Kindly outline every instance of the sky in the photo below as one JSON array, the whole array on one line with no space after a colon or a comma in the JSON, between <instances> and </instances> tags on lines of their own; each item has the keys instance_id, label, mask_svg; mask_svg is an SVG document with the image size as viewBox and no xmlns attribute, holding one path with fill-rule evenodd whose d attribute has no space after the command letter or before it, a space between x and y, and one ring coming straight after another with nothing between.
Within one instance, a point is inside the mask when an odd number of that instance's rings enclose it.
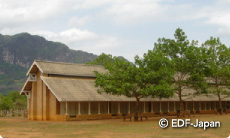
<instances>
[{"instance_id":1,"label":"sky","mask_svg":"<svg viewBox=\"0 0 230 138\"><path fill-rule=\"evenodd\" d=\"M137 55L141 56L149 50L153 49L154 45L158 38L174 38L174 33L177 28L181 28L187 35L189 40L198 40L200 45L211 37L219 37L222 43L230 47L230 0L143 0L31 0L0 0L0 33L4 35L12 35L23 32L27 32L33 35L40 35L51 41L55 41L64 43L72 49L81 50L99 55L102 53L111 54L114 56L122 56L131 61L134 61L134 56Z\"/></svg>"}]
</instances>

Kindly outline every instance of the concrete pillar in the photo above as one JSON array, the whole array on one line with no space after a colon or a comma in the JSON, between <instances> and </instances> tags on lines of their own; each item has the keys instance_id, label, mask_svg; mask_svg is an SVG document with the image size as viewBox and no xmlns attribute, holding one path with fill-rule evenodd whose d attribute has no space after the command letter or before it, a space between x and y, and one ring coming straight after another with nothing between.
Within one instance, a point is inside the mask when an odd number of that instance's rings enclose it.
<instances>
[{"instance_id":1,"label":"concrete pillar","mask_svg":"<svg viewBox=\"0 0 230 138\"><path fill-rule=\"evenodd\" d=\"M143 112L145 113L146 112L145 109L145 102L143 102L144 104L144 108L143 106L144 110Z\"/></svg>"},{"instance_id":2,"label":"concrete pillar","mask_svg":"<svg viewBox=\"0 0 230 138\"><path fill-rule=\"evenodd\" d=\"M66 104L66 111L65 115L68 115L68 103L66 102L65 106Z\"/></svg>"},{"instance_id":3,"label":"concrete pillar","mask_svg":"<svg viewBox=\"0 0 230 138\"><path fill-rule=\"evenodd\" d=\"M161 106L161 102L159 102L160 113L161 112L162 112Z\"/></svg>"},{"instance_id":4,"label":"concrete pillar","mask_svg":"<svg viewBox=\"0 0 230 138\"><path fill-rule=\"evenodd\" d=\"M90 110L91 112L90 102L88 102L88 112L89 116L91 114Z\"/></svg>"},{"instance_id":5,"label":"concrete pillar","mask_svg":"<svg viewBox=\"0 0 230 138\"><path fill-rule=\"evenodd\" d=\"M78 103L78 115L82 114L81 113L80 110L81 112L80 107L81 109L80 102L78 102Z\"/></svg>"},{"instance_id":6,"label":"concrete pillar","mask_svg":"<svg viewBox=\"0 0 230 138\"><path fill-rule=\"evenodd\" d=\"M151 102L151 113L153 113L153 102Z\"/></svg>"},{"instance_id":7,"label":"concrete pillar","mask_svg":"<svg viewBox=\"0 0 230 138\"><path fill-rule=\"evenodd\" d=\"M108 104L108 115L110 113L109 110L110 110L109 107L109 101Z\"/></svg>"},{"instance_id":8,"label":"concrete pillar","mask_svg":"<svg viewBox=\"0 0 230 138\"><path fill-rule=\"evenodd\" d=\"M98 102L98 114L100 114L100 102Z\"/></svg>"},{"instance_id":9,"label":"concrete pillar","mask_svg":"<svg viewBox=\"0 0 230 138\"><path fill-rule=\"evenodd\" d=\"M120 102L118 102L118 114L120 114Z\"/></svg>"},{"instance_id":10,"label":"concrete pillar","mask_svg":"<svg viewBox=\"0 0 230 138\"><path fill-rule=\"evenodd\" d=\"M130 101L128 104L128 112L130 115Z\"/></svg>"}]
</instances>

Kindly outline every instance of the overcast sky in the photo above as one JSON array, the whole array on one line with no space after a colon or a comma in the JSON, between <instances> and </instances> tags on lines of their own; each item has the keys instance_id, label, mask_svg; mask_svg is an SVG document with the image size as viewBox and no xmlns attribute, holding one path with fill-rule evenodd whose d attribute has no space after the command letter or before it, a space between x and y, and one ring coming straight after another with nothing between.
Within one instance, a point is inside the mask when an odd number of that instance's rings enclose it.
<instances>
[{"instance_id":1,"label":"overcast sky","mask_svg":"<svg viewBox=\"0 0 230 138\"><path fill-rule=\"evenodd\" d=\"M178 27L182 28L185 32L190 40L197 40L202 43L211 37L209 36L219 37L222 42L228 46L230 46L230 0L156 0L0 0L0 33L4 35L11 35L23 32L27 32L34 35L40 35L49 40L62 42L67 45L72 49L85 51L99 55L103 52L117 56L123 56L132 62L134 56L138 55L142 56L147 50L152 49L157 39L163 37L172 38L175 31Z\"/></svg>"}]
</instances>

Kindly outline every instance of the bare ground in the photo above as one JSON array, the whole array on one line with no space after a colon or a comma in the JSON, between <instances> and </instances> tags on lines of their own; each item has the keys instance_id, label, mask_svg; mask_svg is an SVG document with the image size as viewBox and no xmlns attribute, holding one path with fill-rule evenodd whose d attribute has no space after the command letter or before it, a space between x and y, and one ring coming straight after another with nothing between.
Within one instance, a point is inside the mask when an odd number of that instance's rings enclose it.
<instances>
[{"instance_id":1,"label":"bare ground","mask_svg":"<svg viewBox=\"0 0 230 138\"><path fill-rule=\"evenodd\" d=\"M221 121L221 128L208 128L206 131L201 128L193 128L191 125L187 128L171 128L171 125L169 128L163 129L159 127L159 120L165 116L153 117L146 121L132 122L127 121L125 122L121 119L98 120L84 121L61 122L47 121L30 121L25 118L19 117L0 117L0 135L4 138L52 138L74 138L78 137L83 138L102 138L115 138L119 137L130 138L176 138L192 138L196 137L203 138L223 138L221 137L227 138L230 134L230 114L226 115L201 115L193 117L189 117L193 123L197 119L204 121ZM171 124L171 119L178 118L173 116L171 117L164 117L170 120L169 121Z\"/></svg>"}]
</instances>

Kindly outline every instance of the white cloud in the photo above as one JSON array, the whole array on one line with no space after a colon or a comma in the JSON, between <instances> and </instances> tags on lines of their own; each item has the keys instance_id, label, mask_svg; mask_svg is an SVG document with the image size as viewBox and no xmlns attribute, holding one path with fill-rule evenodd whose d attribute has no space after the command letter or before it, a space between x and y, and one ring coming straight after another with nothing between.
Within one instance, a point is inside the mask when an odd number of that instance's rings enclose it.
<instances>
[{"instance_id":1,"label":"white cloud","mask_svg":"<svg viewBox=\"0 0 230 138\"><path fill-rule=\"evenodd\" d=\"M212 12L209 14L208 14L207 18L208 16L208 20L205 22L209 24L214 24L219 26L218 33L222 35L230 35L230 10L224 12L223 11L213 12Z\"/></svg>"},{"instance_id":2,"label":"white cloud","mask_svg":"<svg viewBox=\"0 0 230 138\"><path fill-rule=\"evenodd\" d=\"M110 2L112 0L96 0L98 1L92 0L41 0L32 0L34 1L28 0L21 0L17 1L13 0L1 0L0 3L0 17L1 21L0 24L4 24L5 25L9 23L23 23L35 21L39 21L55 17L59 17L65 13L67 13L75 10L75 11L83 9L90 9L98 7Z\"/></svg>"},{"instance_id":3,"label":"white cloud","mask_svg":"<svg viewBox=\"0 0 230 138\"><path fill-rule=\"evenodd\" d=\"M1 24L7 25L8 23L12 24L13 23L17 24L24 23L28 22L39 21L43 19L46 19L52 16L58 16L57 12L58 13L60 13L62 12L60 2L52 0L47 1L43 0L39 1L33 0L35 1L25 0L16 1L14 0L2 0L0 4L1 9L0 10L0 14Z\"/></svg>"},{"instance_id":4,"label":"white cloud","mask_svg":"<svg viewBox=\"0 0 230 138\"><path fill-rule=\"evenodd\" d=\"M230 27L229 26L227 27L222 27L218 29L218 33L225 36L226 35L230 35Z\"/></svg>"},{"instance_id":5,"label":"white cloud","mask_svg":"<svg viewBox=\"0 0 230 138\"><path fill-rule=\"evenodd\" d=\"M101 15L107 18L112 18L113 23L115 20L117 23L137 21L148 19L152 19L158 17L160 17L161 13L165 10L165 6L158 4L160 0L130 0L126 1L120 0L113 1L113 0L65 0L66 1L60 0L32 0L34 1L26 0L22 0L18 1L12 0L2 0L0 4L0 18L1 20L0 25L7 25L12 24L16 25L23 24L35 23L38 21L46 20L59 17L74 12L78 13L79 11L94 10L96 9L96 12L92 12L93 16L96 16L97 19L102 17ZM91 19L87 15L80 18L74 15L67 24L71 25L75 24L82 25Z\"/></svg>"},{"instance_id":6,"label":"white cloud","mask_svg":"<svg viewBox=\"0 0 230 138\"><path fill-rule=\"evenodd\" d=\"M141 42L135 45L144 45L147 43L145 37L151 33L147 31L158 30L153 27L149 27L149 24L153 23L159 25L162 29L166 28L175 27L175 24L185 27L196 26L193 30L199 33L201 25L206 24L210 25L210 30L217 31L217 33L225 35L230 35L230 4L229 0L223 0L216 2L209 2L206 6L206 3L192 1L180 3L178 1L162 0L91 0L27 0L21 0L17 1L13 0L0 0L0 33L5 34L13 34L23 32L28 32L32 34L37 34L43 36L49 40L62 42L75 49L82 50L98 54L102 52L113 53L119 54L122 48L123 55L135 55L140 53L141 49L146 50L142 47L138 50L131 47L136 44L135 43L124 41L119 35L124 36L130 41L131 39ZM143 33L138 31L142 29L146 31L146 35L141 38L137 37L141 35L135 35L129 34L129 27L120 34L115 29L121 27L126 28L122 25L132 25L132 27L142 27L137 29L136 33ZM108 30L102 30L104 24L107 28L115 26L113 25L116 24L115 28ZM189 22L196 23L199 25L191 25ZM95 32L90 31L94 27L99 27L94 29ZM146 22L149 28L144 27ZM169 26L160 26L161 23ZM168 34L167 30L164 34ZM196 39L200 39L198 35ZM204 31L203 35L206 35Z\"/></svg>"},{"instance_id":7,"label":"white cloud","mask_svg":"<svg viewBox=\"0 0 230 138\"><path fill-rule=\"evenodd\" d=\"M160 17L161 15L166 9L163 5L162 7L158 2L161 0L134 0L130 1L117 0L116 2L115 0L112 4L105 8L105 11L101 14L107 17L112 17L112 20L116 23L132 23L151 20L155 20L156 17Z\"/></svg>"},{"instance_id":8,"label":"white cloud","mask_svg":"<svg viewBox=\"0 0 230 138\"><path fill-rule=\"evenodd\" d=\"M82 30L74 28L73 28L71 29L70 29L63 31L59 33L56 33L48 31L43 31L33 32L36 34L44 36L48 39L54 41L59 41L67 44L72 43L76 41L86 41L94 39L97 39L98 37L98 35L94 33L87 30Z\"/></svg>"},{"instance_id":9,"label":"white cloud","mask_svg":"<svg viewBox=\"0 0 230 138\"><path fill-rule=\"evenodd\" d=\"M2 29L1 28L0 33L4 35L4 34L11 35L15 34L19 32L20 32L20 30L15 28L4 28L6 29Z\"/></svg>"},{"instance_id":10,"label":"white cloud","mask_svg":"<svg viewBox=\"0 0 230 138\"><path fill-rule=\"evenodd\" d=\"M52 41L56 41L61 42L67 45L71 48L77 50L81 50L93 53L98 54L102 53L104 50L104 52L109 49L110 50L121 46L122 44L122 40L117 40L119 39L113 36L107 36L101 35L91 32L87 30L81 30L76 28L72 28L58 33L48 31L44 31L34 32L31 34L35 34L43 36L47 39Z\"/></svg>"},{"instance_id":11,"label":"white cloud","mask_svg":"<svg viewBox=\"0 0 230 138\"><path fill-rule=\"evenodd\" d=\"M109 0L64 0L32 0L34 1L26 0L22 0L18 1L12 0L1 0L0 5L0 27L14 25L18 26L20 25L34 23L44 21L62 16L66 16L66 14L73 13L79 14L82 11L86 11L93 10L91 13L94 18L90 17L86 12L84 16L79 17L78 15L72 15L69 20L66 24L70 26L83 25L89 21L104 18L107 20L110 19L114 23L120 24L127 23L129 24L143 22L165 20L187 20L203 18L207 17L211 18L209 23L214 22L219 19L224 20L229 17L229 9L223 16L218 14L217 12L217 16L213 18L210 17L210 15L215 15L215 11L223 11L220 6L226 4L227 0L223 0L220 2L216 2L218 5L205 6L200 9L191 4L179 4L167 3L170 0L115 0L117 1ZM162 4L162 1L166 3ZM222 16L222 18L217 17Z\"/></svg>"},{"instance_id":12,"label":"white cloud","mask_svg":"<svg viewBox=\"0 0 230 138\"><path fill-rule=\"evenodd\" d=\"M230 26L230 10L226 12L216 13L212 14L210 17L210 19L206 22L210 23L215 24L222 26Z\"/></svg>"},{"instance_id":13,"label":"white cloud","mask_svg":"<svg viewBox=\"0 0 230 138\"><path fill-rule=\"evenodd\" d=\"M68 22L68 25L71 26L76 26L80 25L80 26L84 25L88 22L92 20L94 18L87 16L83 16L85 17L80 18L76 16L72 17L71 17Z\"/></svg>"},{"instance_id":14,"label":"white cloud","mask_svg":"<svg viewBox=\"0 0 230 138\"><path fill-rule=\"evenodd\" d=\"M99 7L104 6L111 3L112 2L114 1L112 0L70 0L68 1L72 1L73 5L72 4L74 10L79 9L90 9Z\"/></svg>"}]
</instances>

